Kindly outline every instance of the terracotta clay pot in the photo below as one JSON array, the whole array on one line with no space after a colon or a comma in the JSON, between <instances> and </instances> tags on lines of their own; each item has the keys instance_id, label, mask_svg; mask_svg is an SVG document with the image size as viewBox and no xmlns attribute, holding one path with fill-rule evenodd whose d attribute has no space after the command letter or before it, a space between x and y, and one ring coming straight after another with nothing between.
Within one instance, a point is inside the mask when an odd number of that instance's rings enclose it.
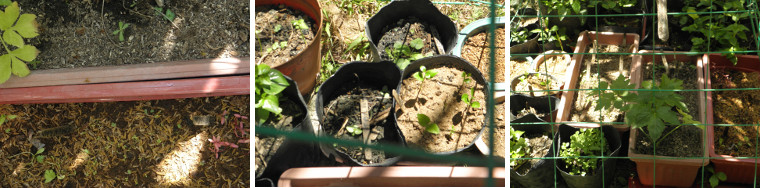
<instances>
[{"instance_id":1,"label":"terracotta clay pot","mask_svg":"<svg viewBox=\"0 0 760 188\"><path fill-rule=\"evenodd\" d=\"M755 179L760 177L760 173L756 173L754 168L758 167L758 159L740 159L733 156L716 153L714 144L715 138L713 126L707 126L707 141L710 160L714 165L716 172L724 172L727 176L726 182L749 184L753 184ZM738 59L736 66L720 54L704 54L707 64L705 69L705 73L718 69L729 69L747 72L760 72L760 66L758 66L759 59L758 56L744 55L736 55ZM707 124L712 125L714 122L713 115L713 100L712 91L707 91ZM712 89L711 81L709 75L707 75L707 80L706 89Z\"/></svg>"},{"instance_id":2,"label":"terracotta clay pot","mask_svg":"<svg viewBox=\"0 0 760 188\"><path fill-rule=\"evenodd\" d=\"M255 6L283 4L291 8L301 11L315 21L317 26L315 37L304 50L291 59L282 64L271 66L296 81L302 95L307 97L313 91L316 84L317 74L320 72L321 64L321 32L323 27L322 20L323 20L322 15L321 8L317 0L255 0Z\"/></svg>"}]
</instances>

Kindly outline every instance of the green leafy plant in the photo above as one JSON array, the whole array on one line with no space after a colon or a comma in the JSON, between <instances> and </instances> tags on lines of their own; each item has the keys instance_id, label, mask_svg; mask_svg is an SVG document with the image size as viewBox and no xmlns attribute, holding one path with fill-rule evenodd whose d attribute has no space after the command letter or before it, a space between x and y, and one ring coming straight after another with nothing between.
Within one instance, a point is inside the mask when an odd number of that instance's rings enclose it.
<instances>
[{"instance_id":1,"label":"green leafy plant","mask_svg":"<svg viewBox=\"0 0 760 188\"><path fill-rule=\"evenodd\" d=\"M650 79L641 83L641 89L647 89L638 93L628 92L636 86L630 83L630 80L621 75L609 85L609 89L620 89L607 92L608 82L600 82L598 86L598 90L593 90L588 94L600 96L595 110L616 108L626 112L625 122L633 128L641 129L643 134L645 134L656 144L659 142L661 137L666 137L681 126L699 124L699 122L694 120L692 116L688 115L688 110L685 104L680 101L684 98L673 90L682 90L683 81L676 79L671 79L664 73L658 85ZM663 132L666 125L673 125L678 126L663 136ZM704 129L703 124L697 127ZM647 128L647 132L643 132L643 128ZM672 110L675 106L676 111Z\"/></svg>"},{"instance_id":2,"label":"green leafy plant","mask_svg":"<svg viewBox=\"0 0 760 188\"><path fill-rule=\"evenodd\" d=\"M712 174L709 179L709 182L712 188L714 188L718 186L720 182L721 181L725 181L727 178L726 174L723 172L715 172L713 165L709 165L704 167L710 172L708 173Z\"/></svg>"},{"instance_id":3,"label":"green leafy plant","mask_svg":"<svg viewBox=\"0 0 760 188\"><path fill-rule=\"evenodd\" d=\"M274 42L271 46L266 49L266 52L269 53L273 50L283 49L287 47L287 43L286 41L282 41L280 42Z\"/></svg>"},{"instance_id":4,"label":"green leafy plant","mask_svg":"<svg viewBox=\"0 0 760 188\"><path fill-rule=\"evenodd\" d=\"M466 93L461 96L461 101L466 103L470 107L474 108L478 108L480 107L480 103L479 102L474 100L474 96L475 88L470 88L470 91L469 93L470 94Z\"/></svg>"},{"instance_id":5,"label":"green leafy plant","mask_svg":"<svg viewBox=\"0 0 760 188\"><path fill-rule=\"evenodd\" d=\"M119 24L118 29L113 31L112 33L119 36L119 41L123 41L122 42L125 40L124 35L125 31L128 27L131 24L127 23L124 23L120 21L119 20Z\"/></svg>"},{"instance_id":6,"label":"green leafy plant","mask_svg":"<svg viewBox=\"0 0 760 188\"><path fill-rule=\"evenodd\" d=\"M289 84L281 72L280 72L275 69L271 69L268 65L260 64L255 66L255 95L256 101L255 105L256 121L257 125L263 123L269 118L270 114L278 115L281 114L282 110L279 106L279 98L282 92Z\"/></svg>"},{"instance_id":7,"label":"green leafy plant","mask_svg":"<svg viewBox=\"0 0 760 188\"><path fill-rule=\"evenodd\" d=\"M303 30L308 29L308 25L305 23L304 19L300 19L296 20L292 20L291 22L294 28L301 30Z\"/></svg>"},{"instance_id":8,"label":"green leafy plant","mask_svg":"<svg viewBox=\"0 0 760 188\"><path fill-rule=\"evenodd\" d=\"M349 43L347 49L343 52L343 56L349 55L349 58L353 61L357 61L367 56L370 49L369 45L370 45L369 41L364 36L360 36L353 40ZM351 57L349 53L355 54L355 56Z\"/></svg>"},{"instance_id":9,"label":"green leafy plant","mask_svg":"<svg viewBox=\"0 0 760 188\"><path fill-rule=\"evenodd\" d=\"M18 116L16 115L8 115L2 114L4 115L0 115L0 126L1 126L8 120L12 120L16 118Z\"/></svg>"},{"instance_id":10,"label":"green leafy plant","mask_svg":"<svg viewBox=\"0 0 760 188\"><path fill-rule=\"evenodd\" d=\"M430 118L427 115L423 114L417 114L418 123L422 126L425 127L427 132L435 134L439 134L440 132L440 130L437 124L432 122Z\"/></svg>"},{"instance_id":11,"label":"green leafy plant","mask_svg":"<svg viewBox=\"0 0 760 188\"><path fill-rule=\"evenodd\" d=\"M412 77L413 76L416 79L420 81L419 88L418 86L418 91L416 95L418 97L423 85L424 81L432 78L436 75L437 75L438 72L434 70L426 70L428 69L424 66L420 66L419 69L420 71L413 73Z\"/></svg>"},{"instance_id":12,"label":"green leafy plant","mask_svg":"<svg viewBox=\"0 0 760 188\"><path fill-rule=\"evenodd\" d=\"M44 174L45 182L45 183L49 183L50 182L56 178L56 173L52 170L46 170Z\"/></svg>"},{"instance_id":13,"label":"green leafy plant","mask_svg":"<svg viewBox=\"0 0 760 188\"><path fill-rule=\"evenodd\" d=\"M753 34L742 22L749 22L750 16L750 12L741 12L746 10L745 4L745 0L729 1L701 1L693 0L684 2L683 11L689 13L716 11L738 11L736 12L705 14L698 14L676 15L679 24L683 26L682 30L691 33L702 34L695 36L691 39L692 47L691 51L709 51L717 51L717 50L730 52L723 54L736 65L737 59L734 52L739 51L747 50L744 46L741 41L748 41L747 33ZM708 45L708 40L711 41Z\"/></svg>"},{"instance_id":14,"label":"green leafy plant","mask_svg":"<svg viewBox=\"0 0 760 188\"><path fill-rule=\"evenodd\" d=\"M44 155L39 155L46 150L44 149L46 148L41 147L37 149L36 153L32 154L32 157L33 159L31 163L33 164L36 160L37 163L43 163L46 156Z\"/></svg>"},{"instance_id":15,"label":"green leafy plant","mask_svg":"<svg viewBox=\"0 0 760 188\"><path fill-rule=\"evenodd\" d=\"M0 10L0 31L2 31L2 36L0 42L7 53L0 56L0 85L8 80L12 74L21 77L27 76L30 72L25 62L33 61L39 53L36 47L24 43L24 38L33 38L38 36L38 25L36 21L36 15L32 14L20 14L20 9L17 2L8 3L5 1L2 5L8 5L4 12Z\"/></svg>"},{"instance_id":16,"label":"green leafy plant","mask_svg":"<svg viewBox=\"0 0 760 188\"><path fill-rule=\"evenodd\" d=\"M559 157L566 157L561 160L565 161L565 166L569 171L568 173L572 175L579 175L583 176L590 175L594 172L600 159L598 158L578 158L581 156L603 156L604 154L609 152L606 140L602 136L602 132L600 128L593 128L589 129L582 129L570 136L570 143L561 143L561 148L559 152ZM606 153L602 153L603 150Z\"/></svg>"},{"instance_id":17,"label":"green leafy plant","mask_svg":"<svg viewBox=\"0 0 760 188\"><path fill-rule=\"evenodd\" d=\"M568 38L566 34L566 29L563 27L559 27L555 25L549 28L540 28L532 30L529 32L538 34L539 36L538 40L547 43L557 41L555 44L556 47L560 47L563 51L562 41L566 41Z\"/></svg>"},{"instance_id":18,"label":"green leafy plant","mask_svg":"<svg viewBox=\"0 0 760 188\"><path fill-rule=\"evenodd\" d=\"M389 47L385 49L386 53L394 62L400 69L404 69L413 61L432 55L432 51L424 55L419 52L424 46L422 39L416 38L409 43L409 45L405 45L400 41L396 41L393 46L392 51Z\"/></svg>"},{"instance_id":19,"label":"green leafy plant","mask_svg":"<svg viewBox=\"0 0 760 188\"><path fill-rule=\"evenodd\" d=\"M521 136L524 134L524 131L520 131L514 130L514 128L510 126L510 166L516 169L528 160L515 160L515 158L520 158L530 153L530 149L528 146L529 144L526 139Z\"/></svg>"},{"instance_id":20,"label":"green leafy plant","mask_svg":"<svg viewBox=\"0 0 760 188\"><path fill-rule=\"evenodd\" d=\"M155 11L156 9L157 14L161 15L163 18L170 22L174 21L176 14L172 11L170 9L166 9L166 11L164 11L164 9L160 7L154 7Z\"/></svg>"},{"instance_id":21,"label":"green leafy plant","mask_svg":"<svg viewBox=\"0 0 760 188\"><path fill-rule=\"evenodd\" d=\"M347 126L346 129L348 132L352 134L352 136L354 136L362 134L362 129L358 126L360 125L350 125L352 126Z\"/></svg>"}]
</instances>

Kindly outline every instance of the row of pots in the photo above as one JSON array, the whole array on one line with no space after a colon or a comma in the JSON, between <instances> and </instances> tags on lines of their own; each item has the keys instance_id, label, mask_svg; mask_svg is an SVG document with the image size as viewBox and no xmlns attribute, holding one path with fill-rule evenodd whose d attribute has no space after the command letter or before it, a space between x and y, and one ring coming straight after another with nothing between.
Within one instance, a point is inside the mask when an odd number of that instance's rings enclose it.
<instances>
[{"instance_id":1,"label":"row of pots","mask_svg":"<svg viewBox=\"0 0 760 188\"><path fill-rule=\"evenodd\" d=\"M600 44L620 45L627 42L633 46L626 53L634 53L624 58L631 58L632 62L630 71L630 75L626 75L638 88L641 82L643 67L651 63L662 63L663 59L667 61L694 62L698 83L698 89L712 89L711 82L708 72L721 69L736 70L746 72L760 72L760 68L756 66L759 56L737 55L739 61L735 66L727 59L719 54L711 54L689 55L685 52L669 52L642 50L637 52L638 35L631 34L585 31L580 34L574 56L568 63L569 68L563 80L565 92L560 94L559 101L554 118L556 123L553 130L560 130L560 135L563 128L558 128L560 123L579 128L589 128L600 127L599 123L574 123L570 117L570 112L578 91L574 91L578 82L580 66L587 48L596 40ZM630 129L628 125L620 124L605 125L601 127L613 127L618 130L617 133L623 133L630 130L628 157L637 164L637 172L641 182L646 185L674 186L679 187L691 186L697 175L699 168L706 165L711 161L714 165L716 172L725 172L728 178L727 182L751 184L756 176L753 172L758 163L753 159L742 159L727 155L716 154L714 143L715 139L713 121L713 102L712 91L698 92L699 100L699 122L708 125L703 131L702 147L706 147L703 151L701 157L685 159L676 157L647 155L637 153L634 149L636 136L640 130ZM552 122L550 118L544 121ZM513 125L516 129L519 125ZM654 57L655 53L658 57Z\"/></svg>"}]
</instances>

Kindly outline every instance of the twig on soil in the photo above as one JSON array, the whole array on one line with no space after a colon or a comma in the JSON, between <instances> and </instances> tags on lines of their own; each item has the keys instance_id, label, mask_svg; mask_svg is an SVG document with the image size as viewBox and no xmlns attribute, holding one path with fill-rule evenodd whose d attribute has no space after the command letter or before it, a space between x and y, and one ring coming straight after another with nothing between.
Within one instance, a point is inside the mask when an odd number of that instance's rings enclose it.
<instances>
[{"instance_id":1,"label":"twig on soil","mask_svg":"<svg viewBox=\"0 0 760 188\"><path fill-rule=\"evenodd\" d=\"M368 111L369 107L368 101L364 98L363 97L360 101L361 120L362 132L363 142L366 144L370 143L369 142L370 128ZM372 156L371 150L367 148L364 148L364 155L366 160L371 160Z\"/></svg>"},{"instance_id":2,"label":"twig on soil","mask_svg":"<svg viewBox=\"0 0 760 188\"><path fill-rule=\"evenodd\" d=\"M442 44L437 37L434 36L439 36L436 28L435 27L431 27L432 36L431 37L435 43L436 47L438 51L438 54L445 54L445 51Z\"/></svg>"},{"instance_id":3,"label":"twig on soil","mask_svg":"<svg viewBox=\"0 0 760 188\"><path fill-rule=\"evenodd\" d=\"M345 131L345 126L346 126L349 119L350 118L344 118L344 121L341 127L338 131L336 135L337 137L338 135L338 137L343 135L345 133L344 129Z\"/></svg>"}]
</instances>

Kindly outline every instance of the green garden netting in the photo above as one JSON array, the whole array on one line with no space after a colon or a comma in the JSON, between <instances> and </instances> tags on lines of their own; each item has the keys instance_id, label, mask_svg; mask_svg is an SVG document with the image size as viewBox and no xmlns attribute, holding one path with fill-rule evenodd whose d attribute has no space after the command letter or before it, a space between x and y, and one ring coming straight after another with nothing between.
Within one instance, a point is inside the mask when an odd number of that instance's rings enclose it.
<instances>
[{"instance_id":1,"label":"green garden netting","mask_svg":"<svg viewBox=\"0 0 760 188\"><path fill-rule=\"evenodd\" d=\"M553 48L557 48L577 60L575 56L583 55L595 65L586 71L598 83L603 82L613 84L615 77L603 74L604 63L599 63L602 56L612 57L612 62L617 62L627 58L635 60L632 56L659 62L679 63L672 60L662 60L671 56L685 55L697 61L710 57L710 62L703 71L705 80L718 73L729 81L725 83L718 83L712 79L712 89L687 88L677 89L641 89L625 88L607 89L607 85L580 89L568 89L568 83L561 89L542 89L510 91L521 94L548 92L576 92L575 97L579 97L579 93L589 93L596 90L596 103L612 103L603 93L633 91L655 95L677 92L690 95L707 104L691 110L699 113L692 119L700 121L699 115L706 117L714 115L706 108L712 108L710 102L716 106L725 103L739 111L750 111L755 108L740 102L738 98L716 97L716 93L750 96L741 99L751 100L760 88L751 80L745 85L730 85L734 75L712 68L719 59L725 59L729 66L760 67L760 62L756 58L747 58L742 63L742 55L760 55L760 31L758 25L760 16L757 1L742 1L694 0L677 1L671 0L667 3L668 11L669 40L662 41L658 35L657 14L657 0L596 1L592 0L543 0L531 1L520 0L511 2L509 8L511 24L520 23L533 19L545 33L537 38L543 51ZM617 33L634 33L640 36L639 51L625 52L621 50L610 52L599 52L603 46L591 43L588 52L567 48L575 45L582 27L586 30L604 30L612 28L603 26L621 26L626 19L640 21L625 27L636 26L634 30L627 30L623 27L617 27ZM708 147L708 129L727 127L727 130L742 131L737 127L754 127L760 130L759 121L743 122L724 120L723 112L715 112L715 122L711 124L706 122L697 122L684 123L682 114L676 114L680 119L670 119L674 108L666 108L660 118L681 123L654 122L634 125L643 125L648 126L637 130L640 134L644 130L651 133L650 125L670 124L666 126L702 127L701 139L705 140L701 146L707 153ZM585 112L581 111L575 114L594 114L597 118L566 118L558 119L561 115L550 115L549 125L567 124L624 125L626 121L620 116L614 120L605 121L603 115L610 114L606 109L597 109L592 107ZM698 170L694 184L699 187L710 187L710 178L718 172L711 159L723 159L724 157L670 157L654 155L655 159L697 160L710 166ZM733 157L737 159L751 159L757 162L760 133L746 133L743 138L732 138L715 133L715 142L723 143L724 140L742 140L744 150L750 149L751 156ZM595 156L545 157L531 157L513 158L509 160L554 159L558 160L573 158L629 160L646 159L654 161L652 157L632 157L620 155L616 157ZM653 63L648 75L656 82L663 82L658 75L664 72ZM752 181L730 185L758 186L758 168L754 165ZM537 52L523 53L511 52L508 59L541 55ZM565 21L580 21L581 25L576 28L554 21L561 18ZM531 32L527 31L518 34L520 27L511 27L511 39ZM627 109L626 118L636 119L638 112L634 109ZM510 125L527 124L531 125L548 124L543 122L510 123ZM584 35L591 36L589 40L597 41L605 37L598 35ZM653 145L653 153L667 153L671 151L658 151L657 143ZM600 165L602 171L613 171L617 169ZM563 187L562 181L555 181L554 187ZM647 66L642 64L640 77L648 77L642 73ZM729 85L729 88L716 89L716 85ZM548 65L544 64L544 73L550 74ZM657 186L659 181L668 181L655 178L652 183ZM619 185L612 182L605 182L606 186ZM652 116L660 117L658 112L651 111ZM621 149L627 150L628 146L625 142ZM554 176L556 180L560 175L556 170ZM625 174L624 178L626 187L628 178ZM570 101L570 108L577 101ZM652 165L654 169L658 165L656 161ZM595 119L598 121L583 121L589 119ZM634 71L629 68L621 71ZM557 130L552 125L552 132ZM663 71L674 71L667 68ZM711 96L711 101L705 96ZM557 105L561 108L564 103ZM535 12L525 8L532 8ZM636 179L641 177L638 173ZM731 179L731 174L726 172Z\"/></svg>"}]
</instances>

